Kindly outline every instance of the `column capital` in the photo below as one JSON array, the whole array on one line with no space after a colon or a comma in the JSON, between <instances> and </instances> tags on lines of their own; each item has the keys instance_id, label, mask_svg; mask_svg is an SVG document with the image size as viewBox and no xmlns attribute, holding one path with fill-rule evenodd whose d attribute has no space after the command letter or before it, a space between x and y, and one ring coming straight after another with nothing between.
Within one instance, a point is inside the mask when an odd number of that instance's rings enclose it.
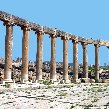
<instances>
[{"instance_id":1,"label":"column capital","mask_svg":"<svg viewBox=\"0 0 109 109\"><path fill-rule=\"evenodd\" d=\"M41 26L37 29L39 30L36 30L35 34L40 35L44 35L44 33L43 26Z\"/></svg>"},{"instance_id":2,"label":"column capital","mask_svg":"<svg viewBox=\"0 0 109 109\"><path fill-rule=\"evenodd\" d=\"M22 30L30 31L32 29L30 27L22 26L21 29Z\"/></svg>"},{"instance_id":3,"label":"column capital","mask_svg":"<svg viewBox=\"0 0 109 109\"><path fill-rule=\"evenodd\" d=\"M65 33L65 34L61 36L61 40L69 40L70 39L68 33Z\"/></svg>"},{"instance_id":4,"label":"column capital","mask_svg":"<svg viewBox=\"0 0 109 109\"><path fill-rule=\"evenodd\" d=\"M72 43L78 43L78 37L74 37L76 38L72 39Z\"/></svg>"},{"instance_id":5,"label":"column capital","mask_svg":"<svg viewBox=\"0 0 109 109\"><path fill-rule=\"evenodd\" d=\"M88 45L88 43L86 42L81 42L82 47L83 46Z\"/></svg>"},{"instance_id":6,"label":"column capital","mask_svg":"<svg viewBox=\"0 0 109 109\"><path fill-rule=\"evenodd\" d=\"M51 38L57 38L57 36L53 34L52 34L48 37Z\"/></svg>"},{"instance_id":7,"label":"column capital","mask_svg":"<svg viewBox=\"0 0 109 109\"><path fill-rule=\"evenodd\" d=\"M5 25L10 26L14 26L14 22L12 21L6 21L2 24L5 26Z\"/></svg>"},{"instance_id":8,"label":"column capital","mask_svg":"<svg viewBox=\"0 0 109 109\"><path fill-rule=\"evenodd\" d=\"M52 33L51 35L50 33L49 39L50 37L53 38L57 38L56 34L56 30L55 29Z\"/></svg>"},{"instance_id":9,"label":"column capital","mask_svg":"<svg viewBox=\"0 0 109 109\"><path fill-rule=\"evenodd\" d=\"M94 44L95 47L100 47L102 45L98 44Z\"/></svg>"}]
</instances>

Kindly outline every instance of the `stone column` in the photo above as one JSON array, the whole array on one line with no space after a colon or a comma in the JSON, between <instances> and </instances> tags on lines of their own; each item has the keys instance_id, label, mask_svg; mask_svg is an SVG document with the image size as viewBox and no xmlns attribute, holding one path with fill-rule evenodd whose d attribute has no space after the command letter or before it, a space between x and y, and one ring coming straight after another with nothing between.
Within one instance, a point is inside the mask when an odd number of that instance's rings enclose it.
<instances>
[{"instance_id":1,"label":"stone column","mask_svg":"<svg viewBox=\"0 0 109 109\"><path fill-rule=\"evenodd\" d=\"M51 56L50 69L50 80L52 81L56 81L56 36L54 35L49 36L51 37Z\"/></svg>"},{"instance_id":2,"label":"stone column","mask_svg":"<svg viewBox=\"0 0 109 109\"><path fill-rule=\"evenodd\" d=\"M62 38L63 42L63 79L65 82L69 81L68 74L68 38L66 37L64 37Z\"/></svg>"},{"instance_id":3,"label":"stone column","mask_svg":"<svg viewBox=\"0 0 109 109\"><path fill-rule=\"evenodd\" d=\"M71 42L73 42L73 69L74 77L74 81L77 81L78 77L78 41L75 40Z\"/></svg>"},{"instance_id":4,"label":"stone column","mask_svg":"<svg viewBox=\"0 0 109 109\"><path fill-rule=\"evenodd\" d=\"M85 77L83 78L88 78L88 57L87 46L88 44L84 42L80 43L82 44L83 52L83 73L85 73Z\"/></svg>"},{"instance_id":5,"label":"stone column","mask_svg":"<svg viewBox=\"0 0 109 109\"><path fill-rule=\"evenodd\" d=\"M13 25L9 22L7 22L5 23L6 27L6 31L5 44L5 62L4 75L4 82L5 80L8 81L12 81L11 77L12 69L12 47L13 33Z\"/></svg>"},{"instance_id":6,"label":"stone column","mask_svg":"<svg viewBox=\"0 0 109 109\"><path fill-rule=\"evenodd\" d=\"M108 69L109 67L109 46L107 46L108 50Z\"/></svg>"},{"instance_id":7,"label":"stone column","mask_svg":"<svg viewBox=\"0 0 109 109\"><path fill-rule=\"evenodd\" d=\"M98 80L99 80L99 49L100 45L96 44L94 44L95 48L95 79Z\"/></svg>"},{"instance_id":8,"label":"stone column","mask_svg":"<svg viewBox=\"0 0 109 109\"><path fill-rule=\"evenodd\" d=\"M43 60L43 33L44 35L43 30L41 30L37 32L37 49L36 62L36 80L42 80L42 74Z\"/></svg>"},{"instance_id":9,"label":"stone column","mask_svg":"<svg viewBox=\"0 0 109 109\"><path fill-rule=\"evenodd\" d=\"M29 38L29 33L30 29L26 27L24 27L22 28L23 32L22 43L22 64L21 77L21 82L27 82L28 80L28 52Z\"/></svg>"}]
</instances>

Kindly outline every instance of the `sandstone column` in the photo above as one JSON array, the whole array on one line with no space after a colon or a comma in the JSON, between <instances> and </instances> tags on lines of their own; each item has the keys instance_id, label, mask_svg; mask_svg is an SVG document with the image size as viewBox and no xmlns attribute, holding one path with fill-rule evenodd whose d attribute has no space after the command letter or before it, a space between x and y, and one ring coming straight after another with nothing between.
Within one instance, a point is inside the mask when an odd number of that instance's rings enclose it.
<instances>
[{"instance_id":1,"label":"sandstone column","mask_svg":"<svg viewBox=\"0 0 109 109\"><path fill-rule=\"evenodd\" d=\"M80 43L82 44L83 50L83 73L85 73L85 77L83 78L88 78L88 57L87 46L88 44L84 42Z\"/></svg>"},{"instance_id":2,"label":"sandstone column","mask_svg":"<svg viewBox=\"0 0 109 109\"><path fill-rule=\"evenodd\" d=\"M99 47L101 47L97 44L94 44L95 48L95 79L98 80L99 80Z\"/></svg>"},{"instance_id":3,"label":"sandstone column","mask_svg":"<svg viewBox=\"0 0 109 109\"><path fill-rule=\"evenodd\" d=\"M51 56L50 69L50 80L56 81L56 36L54 35L49 36L51 37Z\"/></svg>"},{"instance_id":4,"label":"sandstone column","mask_svg":"<svg viewBox=\"0 0 109 109\"><path fill-rule=\"evenodd\" d=\"M13 25L9 22L7 22L5 23L6 27L6 31L5 44L5 63L4 76L4 80L8 81L12 81L11 78L12 64L12 47L13 33Z\"/></svg>"},{"instance_id":5,"label":"sandstone column","mask_svg":"<svg viewBox=\"0 0 109 109\"><path fill-rule=\"evenodd\" d=\"M30 29L26 27L24 27L22 28L23 32L22 45L22 65L21 78L21 82L27 82L28 80L28 52L29 38L29 33Z\"/></svg>"},{"instance_id":6,"label":"sandstone column","mask_svg":"<svg viewBox=\"0 0 109 109\"><path fill-rule=\"evenodd\" d=\"M65 82L69 81L68 74L68 38L66 37L64 37L62 38L63 42L63 80L65 80Z\"/></svg>"},{"instance_id":7,"label":"sandstone column","mask_svg":"<svg viewBox=\"0 0 109 109\"><path fill-rule=\"evenodd\" d=\"M109 67L109 46L107 46L108 50L108 69Z\"/></svg>"},{"instance_id":8,"label":"sandstone column","mask_svg":"<svg viewBox=\"0 0 109 109\"><path fill-rule=\"evenodd\" d=\"M74 80L75 82L78 78L78 41L75 40L71 42L73 42L73 70L74 76Z\"/></svg>"},{"instance_id":9,"label":"sandstone column","mask_svg":"<svg viewBox=\"0 0 109 109\"><path fill-rule=\"evenodd\" d=\"M37 32L37 49L36 62L36 80L42 80L42 74L43 60L43 33L44 35L43 30L41 30Z\"/></svg>"}]
</instances>

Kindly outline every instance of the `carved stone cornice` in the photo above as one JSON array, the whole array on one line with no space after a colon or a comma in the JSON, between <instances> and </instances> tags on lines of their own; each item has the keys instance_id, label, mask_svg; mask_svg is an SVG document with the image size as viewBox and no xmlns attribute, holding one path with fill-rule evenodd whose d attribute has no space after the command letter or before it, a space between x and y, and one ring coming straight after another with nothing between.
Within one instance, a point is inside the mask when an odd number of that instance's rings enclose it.
<instances>
[{"instance_id":1,"label":"carved stone cornice","mask_svg":"<svg viewBox=\"0 0 109 109\"><path fill-rule=\"evenodd\" d=\"M50 34L48 35L54 34L54 30L55 29L51 28L44 26L43 25L43 30L40 30L40 29L42 26L40 25L29 21L18 17L7 13L2 11L0 11L0 20L4 22L6 26L7 25L11 26L16 25L22 27L27 27L39 34ZM63 39L69 40L69 39L73 41L71 42L83 42L85 41L89 43L90 44L96 44L94 45L98 44L99 41L97 40L95 40L91 38L92 39L87 39L83 37L79 36L78 35L78 40L75 40L75 35L73 35L69 33L67 33L68 35L66 38L66 32L56 29L56 37L61 37ZM105 46L109 46L109 41L106 41L100 40L100 44L98 45Z\"/></svg>"}]
</instances>

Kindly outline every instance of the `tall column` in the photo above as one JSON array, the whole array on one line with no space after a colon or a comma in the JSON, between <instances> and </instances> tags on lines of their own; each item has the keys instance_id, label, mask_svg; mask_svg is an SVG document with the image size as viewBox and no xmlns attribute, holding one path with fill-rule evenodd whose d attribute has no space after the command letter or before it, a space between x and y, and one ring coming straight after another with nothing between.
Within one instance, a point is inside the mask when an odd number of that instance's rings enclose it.
<instances>
[{"instance_id":1,"label":"tall column","mask_svg":"<svg viewBox=\"0 0 109 109\"><path fill-rule=\"evenodd\" d=\"M11 79L12 65L12 47L13 33L13 25L9 22L7 22L5 23L6 27L6 31L5 44L5 63L4 76L4 80L11 81L13 81Z\"/></svg>"},{"instance_id":2,"label":"tall column","mask_svg":"<svg viewBox=\"0 0 109 109\"><path fill-rule=\"evenodd\" d=\"M85 77L83 78L88 78L88 57L87 46L88 44L84 42L80 43L82 44L83 52L83 73L85 73Z\"/></svg>"},{"instance_id":3,"label":"tall column","mask_svg":"<svg viewBox=\"0 0 109 109\"><path fill-rule=\"evenodd\" d=\"M63 81L64 79L66 83L69 79L68 76L68 38L66 37L64 37L62 38L63 42Z\"/></svg>"},{"instance_id":4,"label":"tall column","mask_svg":"<svg viewBox=\"0 0 109 109\"><path fill-rule=\"evenodd\" d=\"M43 30L40 31L38 31L37 34L37 49L36 62L36 80L42 80L42 74L43 60L43 33L44 35Z\"/></svg>"},{"instance_id":5,"label":"tall column","mask_svg":"<svg viewBox=\"0 0 109 109\"><path fill-rule=\"evenodd\" d=\"M74 40L73 43L73 70L74 76L74 80L75 82L78 78L78 41Z\"/></svg>"},{"instance_id":6,"label":"tall column","mask_svg":"<svg viewBox=\"0 0 109 109\"><path fill-rule=\"evenodd\" d=\"M56 36L54 35L49 36L51 37L51 56L50 69L50 80L56 81Z\"/></svg>"},{"instance_id":7,"label":"tall column","mask_svg":"<svg viewBox=\"0 0 109 109\"><path fill-rule=\"evenodd\" d=\"M109 69L109 46L107 46L108 50L108 64L107 65Z\"/></svg>"},{"instance_id":8,"label":"tall column","mask_svg":"<svg viewBox=\"0 0 109 109\"><path fill-rule=\"evenodd\" d=\"M29 38L29 33L30 29L26 27L24 27L22 28L23 32L22 43L22 64L21 77L21 82L25 82L28 81L28 52Z\"/></svg>"},{"instance_id":9,"label":"tall column","mask_svg":"<svg viewBox=\"0 0 109 109\"><path fill-rule=\"evenodd\" d=\"M95 48L95 79L98 80L99 80L99 49L100 45L96 44L94 44Z\"/></svg>"}]
</instances>

